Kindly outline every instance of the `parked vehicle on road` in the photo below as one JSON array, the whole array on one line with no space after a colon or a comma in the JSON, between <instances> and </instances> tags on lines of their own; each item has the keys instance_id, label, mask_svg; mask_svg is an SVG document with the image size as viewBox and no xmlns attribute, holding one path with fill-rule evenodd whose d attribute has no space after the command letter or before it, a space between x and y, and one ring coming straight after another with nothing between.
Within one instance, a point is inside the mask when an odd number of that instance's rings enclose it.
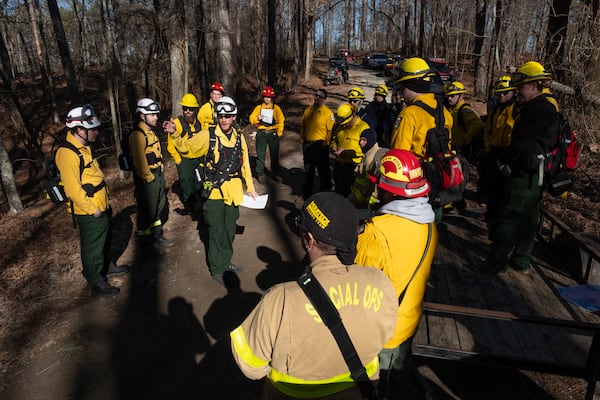
<instances>
[{"instance_id":1,"label":"parked vehicle on road","mask_svg":"<svg viewBox=\"0 0 600 400\"><path fill-rule=\"evenodd\" d=\"M444 83L454 81L455 79L454 75L448 64L447 60L443 58L430 58L426 61L430 67L432 71L438 73Z\"/></svg>"},{"instance_id":2,"label":"parked vehicle on road","mask_svg":"<svg viewBox=\"0 0 600 400\"><path fill-rule=\"evenodd\" d=\"M368 64L370 68L375 69L384 69L388 58L388 55L385 53L372 53L369 57Z\"/></svg>"},{"instance_id":3,"label":"parked vehicle on road","mask_svg":"<svg viewBox=\"0 0 600 400\"><path fill-rule=\"evenodd\" d=\"M329 65L327 75L325 79L325 85L334 84L340 85L348 80L348 62L343 58L335 57L329 59Z\"/></svg>"}]
</instances>

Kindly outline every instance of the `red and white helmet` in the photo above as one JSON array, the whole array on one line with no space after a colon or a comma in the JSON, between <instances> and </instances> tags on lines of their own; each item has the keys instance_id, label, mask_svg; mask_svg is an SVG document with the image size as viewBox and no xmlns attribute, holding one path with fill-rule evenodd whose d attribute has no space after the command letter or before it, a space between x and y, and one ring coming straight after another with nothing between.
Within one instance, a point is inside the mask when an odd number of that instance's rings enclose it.
<instances>
[{"instance_id":1,"label":"red and white helmet","mask_svg":"<svg viewBox=\"0 0 600 400\"><path fill-rule=\"evenodd\" d=\"M424 178L421 164L415 155L408 150L392 149L383 155L375 175L371 175L371 179L379 187L393 194L407 198L416 198L426 196L430 191L430 186L428 181Z\"/></svg>"},{"instance_id":2,"label":"red and white helmet","mask_svg":"<svg viewBox=\"0 0 600 400\"><path fill-rule=\"evenodd\" d=\"M223 95L225 92L225 90L223 86L220 82L214 82L210 87L210 91L215 90L220 91Z\"/></svg>"},{"instance_id":3,"label":"red and white helmet","mask_svg":"<svg viewBox=\"0 0 600 400\"><path fill-rule=\"evenodd\" d=\"M272 98L276 97L275 92L273 88L269 86L266 86L261 92L262 96L265 97Z\"/></svg>"},{"instance_id":4,"label":"red and white helmet","mask_svg":"<svg viewBox=\"0 0 600 400\"><path fill-rule=\"evenodd\" d=\"M93 129L99 127L101 123L96 114L92 106L88 104L71 109L67 115L66 122L66 126L69 128L82 127L85 129Z\"/></svg>"}]
</instances>

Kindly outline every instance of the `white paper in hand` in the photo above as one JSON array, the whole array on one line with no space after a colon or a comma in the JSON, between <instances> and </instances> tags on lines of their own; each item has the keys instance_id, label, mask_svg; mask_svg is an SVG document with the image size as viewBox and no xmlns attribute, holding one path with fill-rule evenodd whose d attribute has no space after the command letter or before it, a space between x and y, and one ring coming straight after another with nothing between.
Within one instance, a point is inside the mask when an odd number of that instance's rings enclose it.
<instances>
[{"instance_id":1,"label":"white paper in hand","mask_svg":"<svg viewBox=\"0 0 600 400\"><path fill-rule=\"evenodd\" d=\"M251 196L244 194L243 197L243 201L240 205L247 208L256 209L264 209L268 200L268 194L262 195L257 196L256 200L254 200Z\"/></svg>"},{"instance_id":2,"label":"white paper in hand","mask_svg":"<svg viewBox=\"0 0 600 400\"><path fill-rule=\"evenodd\" d=\"M273 124L274 116L273 112L275 111L272 109L262 109L261 112L262 118L262 122L269 125Z\"/></svg>"}]
</instances>

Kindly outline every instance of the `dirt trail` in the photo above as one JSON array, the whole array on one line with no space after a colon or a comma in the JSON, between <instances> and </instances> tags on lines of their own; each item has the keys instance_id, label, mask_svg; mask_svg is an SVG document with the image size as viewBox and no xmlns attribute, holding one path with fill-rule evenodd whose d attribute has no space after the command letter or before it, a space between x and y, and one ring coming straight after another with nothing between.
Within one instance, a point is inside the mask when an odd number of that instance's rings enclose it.
<instances>
[{"instance_id":1,"label":"dirt trail","mask_svg":"<svg viewBox=\"0 0 600 400\"><path fill-rule=\"evenodd\" d=\"M238 324L259 300L263 292L275 283L293 279L303 267L304 254L293 228L293 218L302 201L299 197L303 176L299 137L299 117L311 98L311 89L303 86L302 93L281 103L289 120L281 146L282 182L269 182L270 201L266 210L240 209L233 262L246 268L225 288L211 279L206 266L204 248L195 222L175 211L182 207L174 192L169 193L170 215L165 227L165 236L176 240L176 247L152 254L136 254L134 235L135 210L130 185L112 190L119 261L133 266L129 275L111 280L122 289L120 296L112 298L91 297L80 275L77 232L69 226L68 215L44 202L37 208L31 207L29 218L24 218L31 227L21 224L0 235L0 246L11 249L11 254L3 256L3 307L0 311L2 337L0 399L18 399L247 399L256 398L261 384L245 379L234 364L229 349L228 332ZM330 94L327 104L335 111L351 86L362 86L369 101L376 86L385 79L366 70L351 68L348 84L327 87ZM441 394L440 398L456 398L426 364L420 368ZM479 392L468 393L464 398L485 398L491 388L482 387ZM168 166L167 179L169 187L175 180L173 164ZM493 375L501 381L501 373L494 370ZM474 374L475 370L460 369L467 374ZM116 176L116 171L109 170L109 178ZM312 89L321 85L315 80ZM9 225L5 216L0 222ZM460 370L453 366L445 370Z\"/></svg>"}]
</instances>

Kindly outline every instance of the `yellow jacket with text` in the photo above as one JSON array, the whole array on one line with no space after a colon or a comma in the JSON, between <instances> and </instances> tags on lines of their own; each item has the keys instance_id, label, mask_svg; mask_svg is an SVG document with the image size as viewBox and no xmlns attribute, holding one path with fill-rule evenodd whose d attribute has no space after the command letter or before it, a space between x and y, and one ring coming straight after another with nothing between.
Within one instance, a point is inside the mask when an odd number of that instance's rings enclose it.
<instances>
[{"instance_id":1,"label":"yellow jacket with text","mask_svg":"<svg viewBox=\"0 0 600 400\"><path fill-rule=\"evenodd\" d=\"M345 390L354 384L347 366L331 332L323 323L297 282L287 282L272 287L241 325L231 332L231 347L235 360L244 374L251 379L260 379L266 376L272 381L274 387L288 396L304 398L322 397ZM311 264L312 271L339 311L344 325L370 378L377 379L379 366L378 354L394 331L397 301L392 283L377 269L342 265L336 255L327 255L319 258Z\"/></svg>"},{"instance_id":2,"label":"yellow jacket with text","mask_svg":"<svg viewBox=\"0 0 600 400\"><path fill-rule=\"evenodd\" d=\"M249 122L260 130L275 130L277 134L280 138L284 132L284 125L285 117L283 112L281 108L276 104L272 102L268 105L263 102L255 107L249 117ZM273 122L269 124L260 121L258 117L264 109L273 109Z\"/></svg>"},{"instance_id":3,"label":"yellow jacket with text","mask_svg":"<svg viewBox=\"0 0 600 400\"><path fill-rule=\"evenodd\" d=\"M235 146L237 140L241 140L242 162L240 174L225 181L219 189L215 188L210 192L209 200L223 200L226 205L233 205L237 206L242 203L244 191L244 183L248 192L254 191L247 146L243 135L234 128L232 128L232 133L229 139L222 131L218 125L214 128L217 142L214 148L214 160L217 164L219 160L219 142L223 147L232 148ZM170 135L175 148L182 153L189 153L196 154L198 158L204 156L208 153L210 146L210 134L208 130L201 132L190 139L184 140L177 131Z\"/></svg>"},{"instance_id":4,"label":"yellow jacket with text","mask_svg":"<svg viewBox=\"0 0 600 400\"><path fill-rule=\"evenodd\" d=\"M193 124L187 124L185 133L183 127L183 126L180 118L175 118L174 121L176 129L180 136L182 136L183 140L187 140L191 134L192 136L202 131L200 120L196 119ZM167 150L171 156L174 160L176 164L180 164L182 156L183 157L192 159L201 157L187 150L183 153L181 153L177 150L172 142L171 136L168 134L167 141Z\"/></svg>"},{"instance_id":5,"label":"yellow jacket with text","mask_svg":"<svg viewBox=\"0 0 600 400\"><path fill-rule=\"evenodd\" d=\"M435 119L425 110L420 107L408 105L405 109L401 111L397 118L393 128L391 142L391 148L407 150L410 151L418 157L422 158L425 154L425 148L424 146L427 133L431 128L435 127ZM435 109L437 105L437 101L433 93L425 93L417 96L413 101L421 101L427 105ZM445 125L449 132L451 132L453 121L451 114L444 108Z\"/></svg>"},{"instance_id":6,"label":"yellow jacket with text","mask_svg":"<svg viewBox=\"0 0 600 400\"><path fill-rule=\"evenodd\" d=\"M135 174L146 183L152 182L155 178L151 170L162 168L162 155L160 142L155 132L151 129L141 120L137 128L132 131L129 136L129 146L132 158Z\"/></svg>"},{"instance_id":7,"label":"yellow jacket with text","mask_svg":"<svg viewBox=\"0 0 600 400\"><path fill-rule=\"evenodd\" d=\"M397 322L395 331L391 340L385 344L385 348L396 348L407 339L415 334L423 311L423 299L438 241L438 233L434 223L419 223L391 214L381 214L374 217L365 224L364 230L359 236L355 263L364 266L372 266L382 271L391 281L395 287ZM417 267L425 251L428 235L428 225L433 226L429 245L422 264L406 291L401 304L398 308L398 297L407 286Z\"/></svg>"},{"instance_id":8,"label":"yellow jacket with text","mask_svg":"<svg viewBox=\"0 0 600 400\"><path fill-rule=\"evenodd\" d=\"M66 140L77 148L83 158L83 171L81 171L81 160L80 156L70 149L65 147L59 147L55 156L55 162L60 174L61 180L64 186L65 192L70 201L66 203L68 210L76 215L92 215L99 209L103 212L109 208L109 198L108 189L104 182L104 175L97 160L93 157L91 147L82 145L69 130L67 134ZM83 187L85 184L97 187L104 186L90 197L88 197ZM71 200L74 205L71 209Z\"/></svg>"}]
</instances>

